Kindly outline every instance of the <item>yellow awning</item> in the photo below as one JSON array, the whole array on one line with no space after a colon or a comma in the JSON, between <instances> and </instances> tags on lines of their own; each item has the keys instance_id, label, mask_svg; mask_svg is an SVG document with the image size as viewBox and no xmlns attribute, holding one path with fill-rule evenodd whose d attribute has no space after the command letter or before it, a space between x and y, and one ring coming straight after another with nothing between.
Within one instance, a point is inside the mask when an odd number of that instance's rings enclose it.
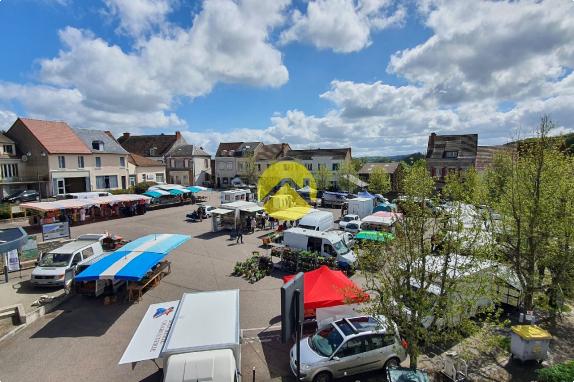
<instances>
[{"instance_id":1,"label":"yellow awning","mask_svg":"<svg viewBox=\"0 0 574 382\"><path fill-rule=\"evenodd\" d=\"M274 218L281 221L293 221L301 219L305 215L312 209L309 205L304 207L293 207L279 210L270 212L267 213Z\"/></svg>"},{"instance_id":2,"label":"yellow awning","mask_svg":"<svg viewBox=\"0 0 574 382\"><path fill-rule=\"evenodd\" d=\"M511 328L513 332L520 336L522 339L529 340L538 340L553 339L550 333L536 325L516 325Z\"/></svg>"}]
</instances>

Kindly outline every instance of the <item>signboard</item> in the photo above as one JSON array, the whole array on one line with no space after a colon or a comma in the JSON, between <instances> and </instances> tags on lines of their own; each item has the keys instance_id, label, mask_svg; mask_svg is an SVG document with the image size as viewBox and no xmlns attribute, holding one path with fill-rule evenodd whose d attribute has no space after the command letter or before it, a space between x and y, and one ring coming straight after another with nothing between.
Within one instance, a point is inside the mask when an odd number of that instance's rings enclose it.
<instances>
[{"instance_id":1,"label":"signboard","mask_svg":"<svg viewBox=\"0 0 574 382\"><path fill-rule=\"evenodd\" d=\"M301 271L292 279L281 287L281 328L282 342L286 344L296 332L303 321L304 309L304 279L303 274ZM296 291L299 290L298 302L297 300ZM299 305L297 310L297 304Z\"/></svg>"},{"instance_id":2,"label":"signboard","mask_svg":"<svg viewBox=\"0 0 574 382\"><path fill-rule=\"evenodd\" d=\"M7 253L7 259L8 271L11 272L20 270L20 264L18 255L18 251L15 249L8 252Z\"/></svg>"},{"instance_id":3,"label":"signboard","mask_svg":"<svg viewBox=\"0 0 574 382\"><path fill-rule=\"evenodd\" d=\"M11 213L14 214L18 214L23 212L20 206L11 206Z\"/></svg>"},{"instance_id":4,"label":"signboard","mask_svg":"<svg viewBox=\"0 0 574 382\"><path fill-rule=\"evenodd\" d=\"M168 335L174 316L180 302L179 300L150 305L118 364L123 364L158 358Z\"/></svg>"},{"instance_id":5,"label":"signboard","mask_svg":"<svg viewBox=\"0 0 574 382\"><path fill-rule=\"evenodd\" d=\"M70 238L70 231L68 222L60 222L47 224L42 225L42 233L43 241L51 240L61 238Z\"/></svg>"},{"instance_id":6,"label":"signboard","mask_svg":"<svg viewBox=\"0 0 574 382\"><path fill-rule=\"evenodd\" d=\"M26 242L22 247L22 251L21 260L24 261L30 260L34 260L38 259L39 254L38 250L37 239L35 235L29 235Z\"/></svg>"}]
</instances>

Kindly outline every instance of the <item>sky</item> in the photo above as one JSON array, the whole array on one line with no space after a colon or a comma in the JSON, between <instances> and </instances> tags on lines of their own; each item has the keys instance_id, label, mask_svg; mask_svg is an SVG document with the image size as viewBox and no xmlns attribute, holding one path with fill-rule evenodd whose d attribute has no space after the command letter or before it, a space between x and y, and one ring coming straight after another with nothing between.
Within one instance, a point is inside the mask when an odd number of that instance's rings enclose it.
<instances>
[{"instance_id":1,"label":"sky","mask_svg":"<svg viewBox=\"0 0 574 382\"><path fill-rule=\"evenodd\" d=\"M405 154L425 150L429 133L448 134L479 133L479 145L502 144L518 137L531 135L542 116L548 114L556 124L555 134L574 131L574 0L523 1L385 0L0 0L0 129L7 130L18 116L65 121L72 127L109 130L114 133L151 134L182 132L188 143L200 145L213 154L220 142L238 141L287 142L294 148L352 147L353 156Z\"/></svg>"}]
</instances>

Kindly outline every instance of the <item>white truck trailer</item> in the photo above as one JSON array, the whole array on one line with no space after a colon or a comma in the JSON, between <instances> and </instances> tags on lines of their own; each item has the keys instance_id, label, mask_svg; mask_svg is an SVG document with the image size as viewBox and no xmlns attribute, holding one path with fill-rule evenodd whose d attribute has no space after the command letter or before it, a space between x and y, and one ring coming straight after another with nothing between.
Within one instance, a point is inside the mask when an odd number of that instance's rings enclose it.
<instances>
[{"instance_id":1,"label":"white truck trailer","mask_svg":"<svg viewBox=\"0 0 574 382\"><path fill-rule=\"evenodd\" d=\"M358 198L348 199L347 203L348 205L347 214L357 215L362 219L367 216L371 215L373 213L374 203L374 199L357 197Z\"/></svg>"},{"instance_id":2,"label":"white truck trailer","mask_svg":"<svg viewBox=\"0 0 574 382\"><path fill-rule=\"evenodd\" d=\"M239 312L239 290L226 290L183 294L182 300L150 305L119 363L123 364L159 358L163 359L164 382L202 381L225 382L241 381L240 368L241 362Z\"/></svg>"}]
</instances>

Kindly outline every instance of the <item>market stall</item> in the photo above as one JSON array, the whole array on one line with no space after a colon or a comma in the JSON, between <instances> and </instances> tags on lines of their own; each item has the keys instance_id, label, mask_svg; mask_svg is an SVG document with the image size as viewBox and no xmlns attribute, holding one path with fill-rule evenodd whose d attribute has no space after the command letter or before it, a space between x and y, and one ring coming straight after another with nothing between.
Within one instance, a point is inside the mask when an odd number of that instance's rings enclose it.
<instances>
[{"instance_id":1,"label":"market stall","mask_svg":"<svg viewBox=\"0 0 574 382\"><path fill-rule=\"evenodd\" d=\"M128 282L128 299L139 299L145 289L155 286L160 282L162 278L171 272L171 263L163 260L170 252L191 238L187 235L171 234L151 234L139 238L125 245L118 250L96 262L75 277L75 281L87 281L103 279L124 280Z\"/></svg>"},{"instance_id":2,"label":"market stall","mask_svg":"<svg viewBox=\"0 0 574 382\"><path fill-rule=\"evenodd\" d=\"M217 232L225 229L230 230L243 229L247 229L250 221L255 218L256 214L262 212L264 209L256 203L244 201L236 201L234 202L222 204L220 208L215 209L211 211L212 217L212 232Z\"/></svg>"},{"instance_id":3,"label":"market stall","mask_svg":"<svg viewBox=\"0 0 574 382\"><path fill-rule=\"evenodd\" d=\"M118 195L113 195L79 199L70 199L58 200L50 202L35 202L23 203L19 206L25 210L32 211L30 218L30 225L48 224L60 221L66 221L71 224L76 223L81 223L87 221L93 221L99 218L104 218L130 216L137 214L144 214L151 199L149 196L132 194L120 194Z\"/></svg>"},{"instance_id":4,"label":"market stall","mask_svg":"<svg viewBox=\"0 0 574 382\"><path fill-rule=\"evenodd\" d=\"M305 317L314 317L316 314L316 309L321 308L337 306L347 304L365 302L369 298L367 294L341 271L331 270L327 266L323 266L315 270L304 273L304 303ZM284 284L292 279L295 275L283 276Z\"/></svg>"}]
</instances>

